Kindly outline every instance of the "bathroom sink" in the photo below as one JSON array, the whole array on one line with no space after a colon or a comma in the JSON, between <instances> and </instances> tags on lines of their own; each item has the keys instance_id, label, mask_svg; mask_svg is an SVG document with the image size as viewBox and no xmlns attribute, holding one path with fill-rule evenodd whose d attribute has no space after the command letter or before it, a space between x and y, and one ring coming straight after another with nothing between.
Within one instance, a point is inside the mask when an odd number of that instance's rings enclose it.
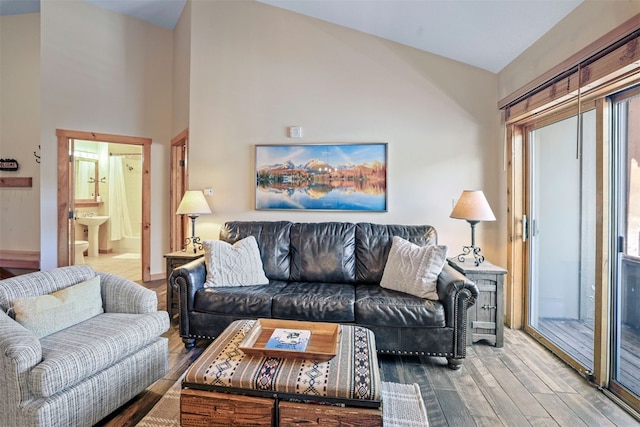
<instances>
[{"instance_id":1,"label":"bathroom sink","mask_svg":"<svg viewBox=\"0 0 640 427\"><path fill-rule=\"evenodd\" d=\"M90 216L85 217L80 217L76 218L76 220L79 224L87 226L97 226L101 225L109 219L109 216Z\"/></svg>"},{"instance_id":2,"label":"bathroom sink","mask_svg":"<svg viewBox=\"0 0 640 427\"><path fill-rule=\"evenodd\" d=\"M106 222L109 218L109 216L88 216L84 217L80 217L76 218L76 222L82 225L87 226L88 234L88 243L89 241L88 255L91 257L95 257L99 255L99 243L98 239L99 235L99 226Z\"/></svg>"}]
</instances>

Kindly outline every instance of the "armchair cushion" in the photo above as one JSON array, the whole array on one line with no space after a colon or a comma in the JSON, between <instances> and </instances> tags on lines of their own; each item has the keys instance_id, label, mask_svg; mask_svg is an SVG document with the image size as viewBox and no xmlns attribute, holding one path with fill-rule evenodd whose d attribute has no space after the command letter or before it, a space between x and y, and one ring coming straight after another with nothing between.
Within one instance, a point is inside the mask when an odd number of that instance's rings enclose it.
<instances>
[{"instance_id":1,"label":"armchair cushion","mask_svg":"<svg viewBox=\"0 0 640 427\"><path fill-rule=\"evenodd\" d=\"M447 247L440 245L430 245L421 247L394 235L380 284L381 287L402 292L422 298L438 300L437 285L438 277L446 261Z\"/></svg>"},{"instance_id":2,"label":"armchair cushion","mask_svg":"<svg viewBox=\"0 0 640 427\"><path fill-rule=\"evenodd\" d=\"M31 331L39 338L49 335L84 321L103 312L100 283L100 275L90 279L47 295L16 298L13 302L13 309L16 321Z\"/></svg>"},{"instance_id":3,"label":"armchair cushion","mask_svg":"<svg viewBox=\"0 0 640 427\"><path fill-rule=\"evenodd\" d=\"M119 313L105 313L41 339L43 361L35 366L29 374L29 389L35 397L49 397L94 375L132 354L154 341L168 329L169 324L167 312L157 312L143 315Z\"/></svg>"}]
</instances>

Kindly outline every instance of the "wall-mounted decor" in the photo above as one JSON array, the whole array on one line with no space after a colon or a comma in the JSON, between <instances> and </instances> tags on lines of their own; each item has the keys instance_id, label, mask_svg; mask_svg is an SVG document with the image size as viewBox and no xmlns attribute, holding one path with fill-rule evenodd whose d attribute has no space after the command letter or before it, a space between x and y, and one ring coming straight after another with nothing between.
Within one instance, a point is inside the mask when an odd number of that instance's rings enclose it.
<instances>
[{"instance_id":1,"label":"wall-mounted decor","mask_svg":"<svg viewBox=\"0 0 640 427\"><path fill-rule=\"evenodd\" d=\"M316 144L256 145L256 210L329 210L352 211L387 211L387 143L356 143L354 144Z\"/></svg>"},{"instance_id":2,"label":"wall-mounted decor","mask_svg":"<svg viewBox=\"0 0 640 427\"><path fill-rule=\"evenodd\" d=\"M5 171L16 171L19 169L19 165L16 159L0 159L0 170Z\"/></svg>"}]
</instances>

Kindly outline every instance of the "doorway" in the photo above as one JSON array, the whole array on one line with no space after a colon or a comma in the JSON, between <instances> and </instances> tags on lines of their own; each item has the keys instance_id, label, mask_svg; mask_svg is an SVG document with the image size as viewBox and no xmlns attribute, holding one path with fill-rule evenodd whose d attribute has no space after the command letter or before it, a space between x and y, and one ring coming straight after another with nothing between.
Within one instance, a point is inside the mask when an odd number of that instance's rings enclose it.
<instances>
[{"instance_id":1,"label":"doorway","mask_svg":"<svg viewBox=\"0 0 640 427\"><path fill-rule=\"evenodd\" d=\"M171 140L170 189L170 210L169 214L170 222L170 251L174 252L184 249L186 234L189 218L185 215L176 215L177 210L183 196L188 187L188 130L184 130Z\"/></svg>"},{"instance_id":2,"label":"doorway","mask_svg":"<svg viewBox=\"0 0 640 427\"><path fill-rule=\"evenodd\" d=\"M94 256L87 259L89 264L100 261L95 254L110 253L117 244L119 250L113 255L131 264L139 265L140 277L143 281L150 281L150 145L151 139L65 130L57 130L58 144L58 266L76 264L76 241L89 242L87 253ZM124 197L127 185L140 195L138 204ZM96 226L92 236L92 226L106 217L107 227ZM82 221L91 222L86 227L88 234L76 235L83 232ZM95 170L89 170L93 163L88 160L95 156ZM124 213L129 204L133 205L130 212ZM132 220L133 224L127 224L123 219ZM82 179L83 183L79 185L78 179ZM128 174L131 178L126 184ZM99 266L95 269L105 270Z\"/></svg>"}]
</instances>

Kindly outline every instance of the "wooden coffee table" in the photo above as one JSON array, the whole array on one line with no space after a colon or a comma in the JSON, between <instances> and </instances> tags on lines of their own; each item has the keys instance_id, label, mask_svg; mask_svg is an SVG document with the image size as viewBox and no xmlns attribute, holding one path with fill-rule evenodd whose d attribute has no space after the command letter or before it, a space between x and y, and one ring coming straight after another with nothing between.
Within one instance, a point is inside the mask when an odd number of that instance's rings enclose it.
<instances>
[{"instance_id":1,"label":"wooden coffee table","mask_svg":"<svg viewBox=\"0 0 640 427\"><path fill-rule=\"evenodd\" d=\"M374 334L366 328L349 325L338 325L340 338L337 344L335 357L325 361L293 357L275 357L268 355L244 353L240 346L255 324L256 320L240 320L232 323L202 354L188 370L182 383L181 398L181 426L241 426L335 425L348 424L362 426L382 426L382 417L380 396L381 384L376 351ZM283 328L300 329L297 322L281 321Z\"/></svg>"}]
</instances>

